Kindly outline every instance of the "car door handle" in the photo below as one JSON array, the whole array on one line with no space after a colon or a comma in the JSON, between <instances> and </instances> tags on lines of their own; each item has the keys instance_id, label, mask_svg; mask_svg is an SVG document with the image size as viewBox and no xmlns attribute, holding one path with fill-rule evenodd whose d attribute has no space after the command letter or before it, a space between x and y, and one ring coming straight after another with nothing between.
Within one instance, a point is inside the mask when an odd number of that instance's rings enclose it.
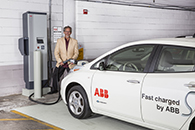
<instances>
[{"instance_id":1,"label":"car door handle","mask_svg":"<svg viewBox=\"0 0 195 130\"><path fill-rule=\"evenodd\" d=\"M195 84L188 83L190 84L184 84L184 86L191 87L195 87Z\"/></svg>"},{"instance_id":2,"label":"car door handle","mask_svg":"<svg viewBox=\"0 0 195 130\"><path fill-rule=\"evenodd\" d=\"M138 83L141 83L137 80L127 80L128 83L140 84Z\"/></svg>"}]
</instances>

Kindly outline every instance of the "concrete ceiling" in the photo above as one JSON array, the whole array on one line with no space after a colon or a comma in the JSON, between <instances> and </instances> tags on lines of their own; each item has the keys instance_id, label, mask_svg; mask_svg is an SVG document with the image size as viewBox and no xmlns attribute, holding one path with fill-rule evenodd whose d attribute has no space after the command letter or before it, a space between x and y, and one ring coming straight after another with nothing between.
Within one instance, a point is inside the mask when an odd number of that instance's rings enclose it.
<instances>
[{"instance_id":1,"label":"concrete ceiling","mask_svg":"<svg viewBox=\"0 0 195 130\"><path fill-rule=\"evenodd\" d=\"M195 0L87 0L90 1L97 1L102 2L115 3L130 4L151 4L155 5L153 4L160 6L178 6L188 8L190 8L194 10L195 8Z\"/></svg>"},{"instance_id":2,"label":"concrete ceiling","mask_svg":"<svg viewBox=\"0 0 195 130\"><path fill-rule=\"evenodd\" d=\"M195 0L118 0L116 1L129 2L143 3L147 3L152 4L153 2L153 1L157 4L171 5L178 6L187 7L185 6L194 7L195 9Z\"/></svg>"}]
</instances>

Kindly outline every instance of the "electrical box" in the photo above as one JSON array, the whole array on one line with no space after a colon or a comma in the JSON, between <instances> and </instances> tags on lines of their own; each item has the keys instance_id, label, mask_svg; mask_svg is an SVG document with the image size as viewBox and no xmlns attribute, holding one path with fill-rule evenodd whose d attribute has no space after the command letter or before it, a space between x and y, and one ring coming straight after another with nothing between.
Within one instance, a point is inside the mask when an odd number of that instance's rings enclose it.
<instances>
[{"instance_id":1,"label":"electrical box","mask_svg":"<svg viewBox=\"0 0 195 130\"><path fill-rule=\"evenodd\" d=\"M79 54L77 60L83 60L83 50L84 52L83 46L79 44L78 46L79 52Z\"/></svg>"},{"instance_id":2,"label":"electrical box","mask_svg":"<svg viewBox=\"0 0 195 130\"><path fill-rule=\"evenodd\" d=\"M19 49L24 59L24 80L26 84L26 88L29 89L33 89L34 87L34 62L34 58L33 54L35 50L37 50L41 51L41 68L42 86L47 82L48 78L48 66L47 47L47 15L46 13L36 12L27 12L23 14L23 37L19 39Z\"/></svg>"}]
</instances>

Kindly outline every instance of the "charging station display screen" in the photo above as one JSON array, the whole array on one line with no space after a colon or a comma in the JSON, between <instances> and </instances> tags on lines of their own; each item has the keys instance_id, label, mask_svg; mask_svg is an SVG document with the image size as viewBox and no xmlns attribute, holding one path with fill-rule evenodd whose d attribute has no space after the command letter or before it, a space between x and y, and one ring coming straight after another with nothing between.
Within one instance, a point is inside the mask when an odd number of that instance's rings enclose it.
<instances>
[{"instance_id":1,"label":"charging station display screen","mask_svg":"<svg viewBox=\"0 0 195 130\"><path fill-rule=\"evenodd\" d=\"M44 43L43 39L37 39L37 43L39 44L43 44Z\"/></svg>"}]
</instances>

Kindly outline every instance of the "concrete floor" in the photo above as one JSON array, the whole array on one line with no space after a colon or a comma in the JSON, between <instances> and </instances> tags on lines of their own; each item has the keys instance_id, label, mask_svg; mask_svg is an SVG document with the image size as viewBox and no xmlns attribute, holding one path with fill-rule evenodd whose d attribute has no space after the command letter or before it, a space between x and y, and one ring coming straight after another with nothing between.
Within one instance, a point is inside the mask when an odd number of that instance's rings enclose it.
<instances>
[{"instance_id":1,"label":"concrete floor","mask_svg":"<svg viewBox=\"0 0 195 130\"><path fill-rule=\"evenodd\" d=\"M64 103L65 102L61 101L58 103L54 105L36 105L33 102L29 101L27 97L20 95L11 95L13 96L4 97L0 97L0 130L3 128L2 130L8 130L12 129L17 130L59 130L63 129L68 130L103 130L150 130L146 128L145 128L122 121L105 116L97 115L95 115L88 119L83 120L79 120L72 117L69 113L67 107ZM43 101L54 101L58 98L58 94L52 94L54 95L49 95L44 99L40 99Z\"/></svg>"},{"instance_id":2,"label":"concrete floor","mask_svg":"<svg viewBox=\"0 0 195 130\"><path fill-rule=\"evenodd\" d=\"M27 96L24 96L20 94L16 94L18 95L13 95L2 97L0 97L0 111L3 111L8 112L13 109L16 108L26 106L34 105L37 104L29 100ZM43 98L38 100L38 101L47 102L51 102L56 101L58 97L58 93L50 95L43 96L45 97Z\"/></svg>"},{"instance_id":3,"label":"concrete floor","mask_svg":"<svg viewBox=\"0 0 195 130\"><path fill-rule=\"evenodd\" d=\"M18 94L20 95L14 95L2 97L0 97L0 130L63 130L59 128L47 123L23 114L24 113L16 112L18 111L14 111L11 109L19 108L27 106L36 106L36 103L32 102L25 96ZM58 94L52 94L54 95L49 95L45 96L45 98L39 100L39 101L46 102L52 102L56 100L58 96Z\"/></svg>"},{"instance_id":4,"label":"concrete floor","mask_svg":"<svg viewBox=\"0 0 195 130\"><path fill-rule=\"evenodd\" d=\"M88 119L79 120L72 117L69 113L67 107L62 100L60 102L54 105L50 106L37 105L18 108L14 109L19 112L23 113L32 117L48 123L66 130L148 130L148 129L141 127L125 122L108 117L99 115L95 115Z\"/></svg>"},{"instance_id":5,"label":"concrete floor","mask_svg":"<svg viewBox=\"0 0 195 130\"><path fill-rule=\"evenodd\" d=\"M58 130L62 130L59 128L49 124L33 118L22 114L23 113L19 113L15 111L9 112L2 112L1 110L0 115L0 130L54 130L52 129Z\"/></svg>"}]
</instances>

